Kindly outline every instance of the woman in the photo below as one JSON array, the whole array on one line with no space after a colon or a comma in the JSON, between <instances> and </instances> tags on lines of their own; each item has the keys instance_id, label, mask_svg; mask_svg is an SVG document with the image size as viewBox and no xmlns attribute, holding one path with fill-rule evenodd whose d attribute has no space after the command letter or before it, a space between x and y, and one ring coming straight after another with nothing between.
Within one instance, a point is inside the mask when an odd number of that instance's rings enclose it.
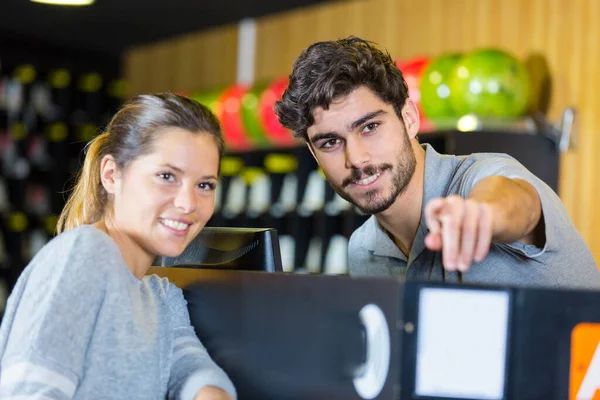
<instances>
[{"instance_id":1,"label":"woman","mask_svg":"<svg viewBox=\"0 0 600 400\"><path fill-rule=\"evenodd\" d=\"M0 397L59 399L227 399L236 398L235 389L223 370L214 363L194 333L181 290L164 279L145 275L158 255L173 257L178 256L206 224L214 211L214 194L224 145L218 121L207 108L187 98L171 94L139 95L123 107L113 118L105 132L94 139L88 146L82 173L59 219L57 236L39 251L20 277L10 297L0 331Z\"/></svg>"}]
</instances>

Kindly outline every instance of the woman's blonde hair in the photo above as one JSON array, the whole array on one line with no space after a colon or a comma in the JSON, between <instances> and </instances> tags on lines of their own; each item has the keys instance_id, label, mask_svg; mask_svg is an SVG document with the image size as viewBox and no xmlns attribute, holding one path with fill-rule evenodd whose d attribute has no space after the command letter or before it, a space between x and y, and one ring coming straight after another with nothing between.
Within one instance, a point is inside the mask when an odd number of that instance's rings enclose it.
<instances>
[{"instance_id":1,"label":"woman's blonde hair","mask_svg":"<svg viewBox=\"0 0 600 400\"><path fill-rule=\"evenodd\" d=\"M191 99L178 95L165 93L135 96L118 111L108 125L107 130L90 141L86 147L84 164L78 176L74 187L62 211L57 224L57 234L81 225L95 223L104 216L109 199L100 179L100 168L103 157L109 154L114 157L117 167L123 170L135 159L150 152L157 134L167 128L181 128L193 133L203 133L213 135L221 157L224 150L224 143L219 121L207 107Z\"/></svg>"}]
</instances>

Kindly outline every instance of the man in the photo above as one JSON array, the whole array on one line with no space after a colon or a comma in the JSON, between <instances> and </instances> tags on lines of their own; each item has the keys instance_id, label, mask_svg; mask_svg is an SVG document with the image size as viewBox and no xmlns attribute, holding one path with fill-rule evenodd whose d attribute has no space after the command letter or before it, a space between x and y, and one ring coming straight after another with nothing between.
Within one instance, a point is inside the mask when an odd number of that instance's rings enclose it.
<instances>
[{"instance_id":1,"label":"man","mask_svg":"<svg viewBox=\"0 0 600 400\"><path fill-rule=\"evenodd\" d=\"M438 154L432 147L418 143L419 115L414 103L408 98L408 89L401 73L389 55L367 41L353 37L342 40L316 43L304 50L295 62L289 85L281 101L276 104L276 112L281 123L307 142L308 147L336 192L372 217L353 233L349 243L349 266L351 275L401 276L407 279L427 279L450 282L465 282L510 285L560 287L600 288L600 273L589 250L572 223L558 196L546 185L511 157L501 154L475 154L464 157Z\"/></svg>"}]
</instances>

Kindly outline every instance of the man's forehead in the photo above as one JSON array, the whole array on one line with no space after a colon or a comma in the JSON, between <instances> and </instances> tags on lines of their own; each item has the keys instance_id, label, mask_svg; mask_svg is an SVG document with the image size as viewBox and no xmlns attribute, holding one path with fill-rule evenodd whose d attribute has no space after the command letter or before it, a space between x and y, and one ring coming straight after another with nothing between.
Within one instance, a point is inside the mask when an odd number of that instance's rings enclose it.
<instances>
[{"instance_id":1,"label":"man's forehead","mask_svg":"<svg viewBox=\"0 0 600 400\"><path fill-rule=\"evenodd\" d=\"M350 94L336 99L327 107L319 106L315 107L312 112L314 122L313 125L325 125L329 122L335 123L337 125L344 120L351 120L356 114L360 114L361 110L357 103L351 98Z\"/></svg>"},{"instance_id":2,"label":"man's forehead","mask_svg":"<svg viewBox=\"0 0 600 400\"><path fill-rule=\"evenodd\" d=\"M314 125L319 124L325 121L330 110L330 107L318 106L312 110L313 124Z\"/></svg>"},{"instance_id":3,"label":"man's forehead","mask_svg":"<svg viewBox=\"0 0 600 400\"><path fill-rule=\"evenodd\" d=\"M353 92L337 99L326 108L322 106L314 107L312 114L314 122L308 129L309 133L326 130L335 131L345 129L350 126L353 122L363 117L367 114L383 109L387 108L388 105L375 96L370 91L366 90L367 93L361 93L358 89Z\"/></svg>"},{"instance_id":4,"label":"man's forehead","mask_svg":"<svg viewBox=\"0 0 600 400\"><path fill-rule=\"evenodd\" d=\"M312 114L313 116L313 124L308 127L308 134L311 136L317 133L340 131L344 129L346 117L345 119L338 110L332 112L331 108L327 109L320 106L313 110Z\"/></svg>"}]
</instances>

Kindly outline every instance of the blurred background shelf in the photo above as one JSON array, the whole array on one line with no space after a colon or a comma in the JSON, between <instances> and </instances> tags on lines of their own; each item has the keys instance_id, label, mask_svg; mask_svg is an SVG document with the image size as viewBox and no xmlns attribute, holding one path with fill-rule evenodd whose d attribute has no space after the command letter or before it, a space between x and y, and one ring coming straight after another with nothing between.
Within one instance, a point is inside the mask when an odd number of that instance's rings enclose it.
<instances>
[{"instance_id":1,"label":"blurred background shelf","mask_svg":"<svg viewBox=\"0 0 600 400\"><path fill-rule=\"evenodd\" d=\"M217 210L209 224L213 226L269 226L278 229L282 243L283 268L290 271L321 273L345 273L346 247L350 234L368 218L336 194L326 182L316 162L304 144L287 148L258 150L228 153L224 161L223 176L217 198ZM543 119L529 117L511 121L484 121L468 116L469 126L461 119L448 120L419 134L419 142L431 144L438 152L461 155L477 152L497 152L509 154L519 161L556 191L558 191L560 158L560 135L555 127Z\"/></svg>"}]
</instances>

